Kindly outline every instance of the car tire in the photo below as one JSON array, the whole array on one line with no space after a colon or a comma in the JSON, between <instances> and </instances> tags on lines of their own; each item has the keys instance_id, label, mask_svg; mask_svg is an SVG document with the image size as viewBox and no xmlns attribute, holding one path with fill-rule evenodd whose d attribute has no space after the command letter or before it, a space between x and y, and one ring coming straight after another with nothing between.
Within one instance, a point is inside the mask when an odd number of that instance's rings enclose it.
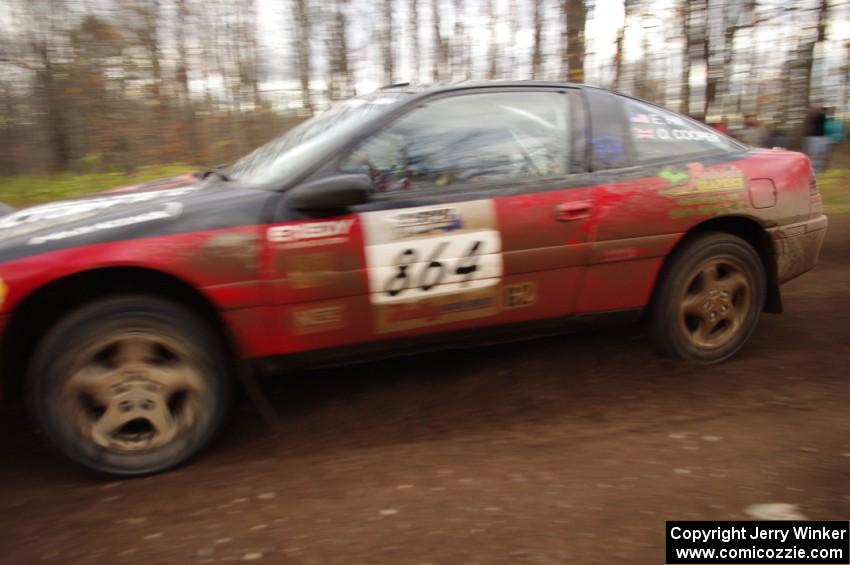
<instances>
[{"instance_id":1,"label":"car tire","mask_svg":"<svg viewBox=\"0 0 850 565\"><path fill-rule=\"evenodd\" d=\"M99 474L120 478L152 474L172 468L188 460L209 444L225 421L233 394L231 373L222 340L203 319L179 305L157 298L141 296L123 296L101 300L82 307L59 321L37 345L28 373L28 397L33 420L50 444L69 459Z\"/></svg>"},{"instance_id":2,"label":"car tire","mask_svg":"<svg viewBox=\"0 0 850 565\"><path fill-rule=\"evenodd\" d=\"M704 232L691 237L673 252L663 270L650 309L650 331L653 342L662 354L701 364L710 364L722 362L738 352L747 342L755 328L764 305L766 282L764 266L759 256L750 244L735 235L718 232Z\"/></svg>"}]
</instances>

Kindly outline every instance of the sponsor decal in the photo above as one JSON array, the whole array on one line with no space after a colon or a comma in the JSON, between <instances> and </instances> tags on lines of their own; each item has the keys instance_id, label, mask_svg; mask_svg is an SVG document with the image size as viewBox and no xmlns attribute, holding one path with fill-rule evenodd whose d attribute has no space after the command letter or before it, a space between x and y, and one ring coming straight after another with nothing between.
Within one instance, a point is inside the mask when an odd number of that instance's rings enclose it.
<instances>
[{"instance_id":1,"label":"sponsor decal","mask_svg":"<svg viewBox=\"0 0 850 565\"><path fill-rule=\"evenodd\" d=\"M661 127L655 129L634 127L633 131L635 139L648 139L664 141L698 141L719 142L721 138L717 135L707 131L688 129L669 129Z\"/></svg>"},{"instance_id":2,"label":"sponsor decal","mask_svg":"<svg viewBox=\"0 0 850 565\"><path fill-rule=\"evenodd\" d=\"M88 214L104 211L117 206L160 200L187 194L198 190L199 186L189 186L176 189L147 192L122 194L110 196L62 202L42 205L20 211L0 219L0 230L4 230L21 227L32 223L59 220L69 220L75 217L82 217Z\"/></svg>"},{"instance_id":3,"label":"sponsor decal","mask_svg":"<svg viewBox=\"0 0 850 565\"><path fill-rule=\"evenodd\" d=\"M308 334L340 329L346 326L343 304L331 304L297 309L292 312L292 324L294 333L298 335Z\"/></svg>"},{"instance_id":4,"label":"sponsor decal","mask_svg":"<svg viewBox=\"0 0 850 565\"><path fill-rule=\"evenodd\" d=\"M668 167L659 172L659 177L668 182L670 187L660 192L664 195L674 197L709 193L742 191L746 189L746 181L742 171L736 167L729 165L706 167L701 163L694 163L687 164L687 171L678 170Z\"/></svg>"},{"instance_id":5,"label":"sponsor decal","mask_svg":"<svg viewBox=\"0 0 850 565\"><path fill-rule=\"evenodd\" d=\"M668 216L672 219L695 216L706 216L719 214L744 207L745 203L740 198L740 193L733 193L718 196L678 200L677 203L682 206L671 211Z\"/></svg>"},{"instance_id":6,"label":"sponsor decal","mask_svg":"<svg viewBox=\"0 0 850 565\"><path fill-rule=\"evenodd\" d=\"M667 125L683 127L686 125L683 119L673 115L662 115L646 112L635 112L630 114L630 120L632 123L661 125Z\"/></svg>"},{"instance_id":7,"label":"sponsor decal","mask_svg":"<svg viewBox=\"0 0 850 565\"><path fill-rule=\"evenodd\" d=\"M337 244L347 242L351 227L354 223L353 219L298 223L270 227L267 232L267 238L270 243L280 244L287 248L308 247L322 245Z\"/></svg>"},{"instance_id":8,"label":"sponsor decal","mask_svg":"<svg viewBox=\"0 0 850 565\"><path fill-rule=\"evenodd\" d=\"M403 331L424 327L498 315L499 309L497 287L491 286L458 294L450 294L414 301L377 306L377 331L381 333Z\"/></svg>"},{"instance_id":9,"label":"sponsor decal","mask_svg":"<svg viewBox=\"0 0 850 565\"><path fill-rule=\"evenodd\" d=\"M598 136L593 138L592 143L594 150L594 159L607 165L613 165L618 163L626 157L624 141L620 137L612 135L606 135L604 136Z\"/></svg>"},{"instance_id":10,"label":"sponsor decal","mask_svg":"<svg viewBox=\"0 0 850 565\"><path fill-rule=\"evenodd\" d=\"M635 135L636 139L656 139L655 130L646 128L638 128L636 127L632 129Z\"/></svg>"},{"instance_id":11,"label":"sponsor decal","mask_svg":"<svg viewBox=\"0 0 850 565\"><path fill-rule=\"evenodd\" d=\"M371 301L376 311L377 332L400 331L411 328L497 314L500 302L497 290L502 274L501 238L496 226L495 208L491 199L459 203L450 207L422 207L399 212L371 212L362 215L367 266Z\"/></svg>"},{"instance_id":12,"label":"sponsor decal","mask_svg":"<svg viewBox=\"0 0 850 565\"><path fill-rule=\"evenodd\" d=\"M666 168L661 171L659 177L667 181L672 186L677 186L688 179L689 177L688 173L683 171L675 171Z\"/></svg>"},{"instance_id":13,"label":"sponsor decal","mask_svg":"<svg viewBox=\"0 0 850 565\"><path fill-rule=\"evenodd\" d=\"M532 282L524 282L522 283L507 285L503 288L503 309L513 309L533 306L536 302L536 283Z\"/></svg>"},{"instance_id":14,"label":"sponsor decal","mask_svg":"<svg viewBox=\"0 0 850 565\"><path fill-rule=\"evenodd\" d=\"M719 136L713 133L701 130L681 129L674 129L670 132L674 140L693 141L705 141L716 142L720 140Z\"/></svg>"},{"instance_id":15,"label":"sponsor decal","mask_svg":"<svg viewBox=\"0 0 850 565\"><path fill-rule=\"evenodd\" d=\"M28 241L28 245L39 245L53 241L58 241L90 234L96 232L164 219L174 218L182 213L183 205L178 202L170 202L163 205L161 209L121 218L99 222L89 225L54 232L46 235L33 237Z\"/></svg>"},{"instance_id":16,"label":"sponsor decal","mask_svg":"<svg viewBox=\"0 0 850 565\"><path fill-rule=\"evenodd\" d=\"M200 254L195 254L194 260L195 264L212 272L232 270L255 272L258 266L259 251L258 238L255 233L226 232L210 236L204 243Z\"/></svg>"},{"instance_id":17,"label":"sponsor decal","mask_svg":"<svg viewBox=\"0 0 850 565\"><path fill-rule=\"evenodd\" d=\"M429 234L450 232L463 228L463 223L461 217L455 208L451 207L427 209L402 213L387 219L394 230L398 239L420 236Z\"/></svg>"},{"instance_id":18,"label":"sponsor decal","mask_svg":"<svg viewBox=\"0 0 850 565\"><path fill-rule=\"evenodd\" d=\"M286 257L286 269L292 288L299 289L315 288L325 285L328 281L330 273L335 272L334 255L330 252L323 252L296 254Z\"/></svg>"},{"instance_id":19,"label":"sponsor decal","mask_svg":"<svg viewBox=\"0 0 850 565\"><path fill-rule=\"evenodd\" d=\"M0 310L1 312L8 293L8 288L2 278L0 278Z\"/></svg>"}]
</instances>

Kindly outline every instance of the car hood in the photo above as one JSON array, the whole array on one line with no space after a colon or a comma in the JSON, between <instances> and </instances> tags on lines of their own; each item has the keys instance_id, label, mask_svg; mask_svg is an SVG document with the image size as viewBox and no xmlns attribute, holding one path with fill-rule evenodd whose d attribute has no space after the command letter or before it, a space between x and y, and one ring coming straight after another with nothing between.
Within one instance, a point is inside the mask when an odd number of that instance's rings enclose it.
<instances>
[{"instance_id":1,"label":"car hood","mask_svg":"<svg viewBox=\"0 0 850 565\"><path fill-rule=\"evenodd\" d=\"M153 189L144 186L128 191L101 193L84 198L61 201L30 207L0 217L0 262L38 253L105 242L258 223L263 204L276 193L249 189L230 183L199 181L193 183L178 185L164 183Z\"/></svg>"}]
</instances>

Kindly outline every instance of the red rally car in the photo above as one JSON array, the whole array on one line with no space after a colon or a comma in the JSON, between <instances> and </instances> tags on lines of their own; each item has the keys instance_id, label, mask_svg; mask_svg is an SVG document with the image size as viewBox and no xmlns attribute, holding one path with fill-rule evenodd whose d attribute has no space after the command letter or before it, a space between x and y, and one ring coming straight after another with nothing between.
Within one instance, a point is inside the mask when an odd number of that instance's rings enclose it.
<instances>
[{"instance_id":1,"label":"red rally car","mask_svg":"<svg viewBox=\"0 0 850 565\"><path fill-rule=\"evenodd\" d=\"M490 82L421 89L400 85L340 103L224 169L129 190L43 205L0 216L0 357L5 390L26 390L35 421L52 445L79 464L106 474L128 476L157 472L181 463L208 444L225 419L232 383L242 371L277 370L286 363L325 364L479 339L487 333L525 335L573 321L645 317L659 351L691 362L715 364L735 354L751 336L761 312L781 312L780 284L815 267L827 224L809 160L797 152L748 148L699 123L646 102L593 87L541 82Z\"/></svg>"}]
</instances>

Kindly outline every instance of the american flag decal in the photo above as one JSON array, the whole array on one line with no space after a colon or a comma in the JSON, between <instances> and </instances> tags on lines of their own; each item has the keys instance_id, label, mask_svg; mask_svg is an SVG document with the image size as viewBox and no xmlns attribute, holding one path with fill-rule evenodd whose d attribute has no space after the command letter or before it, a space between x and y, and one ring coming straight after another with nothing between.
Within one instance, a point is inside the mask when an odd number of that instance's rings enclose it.
<instances>
[{"instance_id":1,"label":"american flag decal","mask_svg":"<svg viewBox=\"0 0 850 565\"><path fill-rule=\"evenodd\" d=\"M654 130L650 129L638 128L633 129L635 136L639 139L655 139L656 137Z\"/></svg>"}]
</instances>

